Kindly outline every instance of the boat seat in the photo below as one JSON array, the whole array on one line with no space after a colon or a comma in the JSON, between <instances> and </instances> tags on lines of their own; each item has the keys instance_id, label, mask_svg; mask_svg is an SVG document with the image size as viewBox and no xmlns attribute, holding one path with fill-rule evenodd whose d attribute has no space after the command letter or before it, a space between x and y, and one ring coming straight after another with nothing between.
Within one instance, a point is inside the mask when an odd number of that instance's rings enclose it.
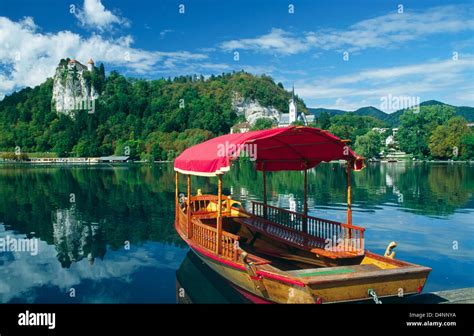
<instances>
[{"instance_id":1,"label":"boat seat","mask_svg":"<svg viewBox=\"0 0 474 336\"><path fill-rule=\"evenodd\" d=\"M191 214L192 217L200 219L208 219L217 218L218 215L217 212L202 211L200 212L195 212ZM223 211L222 213L222 217L228 217L230 214L231 213L227 211Z\"/></svg>"},{"instance_id":2,"label":"boat seat","mask_svg":"<svg viewBox=\"0 0 474 336\"><path fill-rule=\"evenodd\" d=\"M308 269L302 269L298 270L288 271L287 272L292 275L298 277L306 278L311 277L317 277L331 275L337 275L368 272L380 270L380 268L375 265L371 264L365 264L363 265L356 265L344 266L328 267Z\"/></svg>"},{"instance_id":3,"label":"boat seat","mask_svg":"<svg viewBox=\"0 0 474 336\"><path fill-rule=\"evenodd\" d=\"M321 238L310 235L275 223L262 218L254 217L241 217L233 219L237 222L265 235L285 244L304 250L306 250L316 255L332 259L338 259L357 258L361 256L353 252L342 251L328 251L324 249L325 241Z\"/></svg>"}]
</instances>

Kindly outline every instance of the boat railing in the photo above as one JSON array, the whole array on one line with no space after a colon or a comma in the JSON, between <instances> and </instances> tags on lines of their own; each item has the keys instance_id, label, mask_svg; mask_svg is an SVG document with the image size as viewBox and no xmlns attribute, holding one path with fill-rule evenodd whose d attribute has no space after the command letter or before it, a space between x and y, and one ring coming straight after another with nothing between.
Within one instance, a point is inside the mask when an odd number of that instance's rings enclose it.
<instances>
[{"instance_id":1,"label":"boat railing","mask_svg":"<svg viewBox=\"0 0 474 336\"><path fill-rule=\"evenodd\" d=\"M295 232L302 232L301 239L306 235L317 238L311 240L312 247L324 249L331 252L353 252L360 254L364 252L364 228L352 225L319 218L264 204L260 202L252 201L252 215L258 217L265 219L265 223L275 223L281 226L286 227Z\"/></svg>"},{"instance_id":2,"label":"boat railing","mask_svg":"<svg viewBox=\"0 0 474 336\"><path fill-rule=\"evenodd\" d=\"M239 236L230 233L223 230L222 235L222 247L221 255L227 258L235 261L239 259L239 247L238 242L239 240Z\"/></svg>"},{"instance_id":3,"label":"boat railing","mask_svg":"<svg viewBox=\"0 0 474 336\"><path fill-rule=\"evenodd\" d=\"M178 224L181 231L182 232L188 236L188 220L186 212L181 208L179 208L178 213Z\"/></svg>"},{"instance_id":4,"label":"boat railing","mask_svg":"<svg viewBox=\"0 0 474 336\"><path fill-rule=\"evenodd\" d=\"M204 224L197 219L192 219L192 239L199 245L211 251L215 252L217 249L217 229L213 227Z\"/></svg>"},{"instance_id":5,"label":"boat railing","mask_svg":"<svg viewBox=\"0 0 474 336\"><path fill-rule=\"evenodd\" d=\"M192 239L200 246L214 253L218 254L217 236L217 229L211 226L204 224L197 218L192 218ZM233 260L238 260L238 246L239 236L223 231L222 234L222 239L221 250L219 254L224 257Z\"/></svg>"}]
</instances>

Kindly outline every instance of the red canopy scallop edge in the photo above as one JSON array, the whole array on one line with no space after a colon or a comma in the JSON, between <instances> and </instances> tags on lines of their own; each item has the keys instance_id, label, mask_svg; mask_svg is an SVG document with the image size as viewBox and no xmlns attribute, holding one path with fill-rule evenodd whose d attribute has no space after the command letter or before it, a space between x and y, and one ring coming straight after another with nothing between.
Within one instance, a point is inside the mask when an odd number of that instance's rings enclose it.
<instances>
[{"instance_id":1,"label":"red canopy scallop edge","mask_svg":"<svg viewBox=\"0 0 474 336\"><path fill-rule=\"evenodd\" d=\"M191 147L187 149L174 160L174 170L184 174L203 176L214 176L224 173L230 169L231 162L240 156L248 156L249 160L254 161L257 170L276 171L302 170L315 167L321 162L328 162L334 160L345 160L350 162L352 170L361 170L364 166L364 159L356 154L343 140L328 132L317 128L296 126L223 135Z\"/></svg>"}]
</instances>

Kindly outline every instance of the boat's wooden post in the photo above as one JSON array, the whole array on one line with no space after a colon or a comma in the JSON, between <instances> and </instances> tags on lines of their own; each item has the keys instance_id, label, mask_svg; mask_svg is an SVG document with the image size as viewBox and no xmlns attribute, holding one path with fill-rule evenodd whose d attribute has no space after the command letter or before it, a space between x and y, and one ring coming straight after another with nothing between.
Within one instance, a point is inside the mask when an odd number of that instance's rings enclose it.
<instances>
[{"instance_id":1,"label":"boat's wooden post","mask_svg":"<svg viewBox=\"0 0 474 336\"><path fill-rule=\"evenodd\" d=\"M175 175L175 220L178 224L179 222L179 203L178 186L179 178L178 174L179 174L176 170Z\"/></svg>"},{"instance_id":2,"label":"boat's wooden post","mask_svg":"<svg viewBox=\"0 0 474 336\"><path fill-rule=\"evenodd\" d=\"M222 241L222 174L218 174L218 205L217 226L217 242L216 246L217 250L216 253L219 254L221 253Z\"/></svg>"},{"instance_id":3,"label":"boat's wooden post","mask_svg":"<svg viewBox=\"0 0 474 336\"><path fill-rule=\"evenodd\" d=\"M231 211L231 197L230 194L227 198L226 196L226 210L229 214Z\"/></svg>"},{"instance_id":4,"label":"boat's wooden post","mask_svg":"<svg viewBox=\"0 0 474 336\"><path fill-rule=\"evenodd\" d=\"M267 198L266 181L266 172L263 165L263 171L262 169L263 177L263 201L264 205L263 210L263 216L266 220L267 216Z\"/></svg>"},{"instance_id":5,"label":"boat's wooden post","mask_svg":"<svg viewBox=\"0 0 474 336\"><path fill-rule=\"evenodd\" d=\"M308 232L308 231L307 222L308 224L307 218L308 212L307 193L307 169L305 164L304 175L304 214L302 224L302 231L306 233Z\"/></svg>"},{"instance_id":6,"label":"boat's wooden post","mask_svg":"<svg viewBox=\"0 0 474 336\"><path fill-rule=\"evenodd\" d=\"M187 237L190 238L192 237L192 233L191 214L191 177L188 173L187 178L187 232Z\"/></svg>"},{"instance_id":7,"label":"boat's wooden post","mask_svg":"<svg viewBox=\"0 0 474 336\"><path fill-rule=\"evenodd\" d=\"M350 163L348 160L346 168L347 178L347 224L352 225L352 219L351 200L351 168Z\"/></svg>"}]
</instances>

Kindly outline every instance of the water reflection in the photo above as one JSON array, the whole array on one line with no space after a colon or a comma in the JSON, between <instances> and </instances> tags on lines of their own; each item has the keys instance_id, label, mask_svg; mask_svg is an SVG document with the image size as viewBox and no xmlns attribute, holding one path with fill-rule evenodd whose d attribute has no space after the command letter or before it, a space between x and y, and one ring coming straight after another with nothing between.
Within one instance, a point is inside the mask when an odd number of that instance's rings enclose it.
<instances>
[{"instance_id":1,"label":"water reflection","mask_svg":"<svg viewBox=\"0 0 474 336\"><path fill-rule=\"evenodd\" d=\"M429 216L446 217L465 207L470 209L474 207L472 195L474 190L474 165L464 164L399 162L386 164L371 164L361 172L354 173L352 186L354 206L362 210L375 210L384 204L396 206L405 211ZM310 207L344 206L346 199L345 174L343 165L335 164L323 164L308 172L308 200ZM294 195L298 208L302 207L303 192L302 188L303 176L302 172L279 172L267 174L268 193L272 195L271 202L278 206L284 204L290 195ZM235 164L233 172L224 176L224 186L241 186L231 190L234 197L245 201L257 198L261 199L263 179L262 174L251 169L245 164ZM243 188L245 192L238 192Z\"/></svg>"},{"instance_id":2,"label":"water reflection","mask_svg":"<svg viewBox=\"0 0 474 336\"><path fill-rule=\"evenodd\" d=\"M127 240L132 245L152 240L184 247L184 244L175 233L172 225L174 213L174 180L170 166L106 167L101 168L95 167L50 168L38 167L33 168L13 166L14 167L0 167L0 221L17 233L26 234L34 232L37 237L46 242L57 246L59 256L65 256L65 267L69 264L67 260L80 260L90 252L96 257L104 257L104 245L113 250L122 248Z\"/></svg>"},{"instance_id":3,"label":"water reflection","mask_svg":"<svg viewBox=\"0 0 474 336\"><path fill-rule=\"evenodd\" d=\"M224 279L206 265L190 250L176 272L176 303L194 303L203 304L226 303L252 303L247 299Z\"/></svg>"},{"instance_id":4,"label":"water reflection","mask_svg":"<svg viewBox=\"0 0 474 336\"><path fill-rule=\"evenodd\" d=\"M68 209L58 209L53 217L53 226L54 244L58 253L57 257L63 267L69 268L73 262L77 262L86 257L90 265L94 264L95 258L99 257L102 260L106 252L106 243L103 230L98 223L87 223L77 219L75 213L75 205Z\"/></svg>"},{"instance_id":5,"label":"water reflection","mask_svg":"<svg viewBox=\"0 0 474 336\"><path fill-rule=\"evenodd\" d=\"M101 303L152 303L156 302L175 303L175 272L187 251L173 246L156 242L151 242L138 246L132 245L130 250L109 250L104 260L97 259L92 266L86 258L73 262L69 268L64 268L58 260L58 253L55 246L39 241L39 253L36 257L28 253L18 252L0 253L0 302L19 303ZM0 224L0 237L8 235L12 237L20 237ZM71 289L74 289L74 296L71 295Z\"/></svg>"},{"instance_id":6,"label":"water reflection","mask_svg":"<svg viewBox=\"0 0 474 336\"><path fill-rule=\"evenodd\" d=\"M81 289L80 302L174 302L176 298L176 278L186 284L186 277L175 274L188 249L174 231L174 176L171 164L153 166L31 167L16 165L0 166L0 236L35 236L40 240L38 256L0 251L0 302L71 302L66 291L72 286ZM398 258L433 267L426 289L433 290L474 286L474 239L473 212L474 170L472 165L458 164L397 163L393 164L372 164L353 178L353 218L355 224L366 227L367 248L382 254L388 242L395 239L399 244ZM346 194L344 167L338 164L324 164L308 173L308 189L310 214L320 217L345 221ZM267 181L269 202L277 206L302 211L303 203L303 174L299 172L269 173ZM262 200L262 175L247 164L235 163L232 171L224 176L224 191L250 207L250 200ZM200 188L204 193L217 191L216 179L192 177L193 190ZM185 179L181 177L179 190L186 191ZM233 296L228 288L223 295ZM124 248L128 242L131 249Z\"/></svg>"}]
</instances>

